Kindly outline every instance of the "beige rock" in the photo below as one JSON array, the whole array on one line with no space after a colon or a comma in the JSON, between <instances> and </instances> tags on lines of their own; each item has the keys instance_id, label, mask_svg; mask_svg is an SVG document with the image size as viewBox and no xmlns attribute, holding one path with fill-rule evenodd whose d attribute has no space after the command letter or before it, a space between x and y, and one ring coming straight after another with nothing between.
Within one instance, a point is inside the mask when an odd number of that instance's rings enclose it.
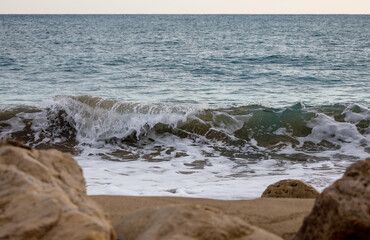
<instances>
[{"instance_id":1,"label":"beige rock","mask_svg":"<svg viewBox=\"0 0 370 240\"><path fill-rule=\"evenodd\" d=\"M320 240L337 240L352 239L361 240L370 239L370 158L363 161L359 161L351 165L346 171L343 177L327 188L320 194L316 200L313 210L305 219L303 224L294 239L297 240L307 240L311 239Z\"/></svg>"},{"instance_id":2,"label":"beige rock","mask_svg":"<svg viewBox=\"0 0 370 240\"><path fill-rule=\"evenodd\" d=\"M319 195L318 191L309 185L301 181L297 180L287 179L289 180L282 180L274 184L269 185L267 188L263 193L261 197L280 198L315 198Z\"/></svg>"},{"instance_id":3,"label":"beige rock","mask_svg":"<svg viewBox=\"0 0 370 240\"><path fill-rule=\"evenodd\" d=\"M85 181L80 168L70 154L54 150L45 150L39 151L8 142L1 141L0 146L0 239L55 240L96 240L115 239L115 233L109 221L99 206L86 196Z\"/></svg>"},{"instance_id":4,"label":"beige rock","mask_svg":"<svg viewBox=\"0 0 370 240\"><path fill-rule=\"evenodd\" d=\"M218 240L230 240L228 239L248 240L267 239L265 240L282 239L273 234L249 224L239 218L234 216L226 215L220 211L207 207L199 205L179 205L169 205L158 208L148 208L134 212L125 218L115 226L118 236L127 240Z\"/></svg>"}]
</instances>

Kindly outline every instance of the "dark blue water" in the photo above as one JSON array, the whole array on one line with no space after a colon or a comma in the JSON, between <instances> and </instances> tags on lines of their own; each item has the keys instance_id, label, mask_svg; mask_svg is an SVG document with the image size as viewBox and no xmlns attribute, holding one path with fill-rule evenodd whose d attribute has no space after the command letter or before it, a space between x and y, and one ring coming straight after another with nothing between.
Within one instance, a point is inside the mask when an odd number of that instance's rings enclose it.
<instances>
[{"instance_id":1,"label":"dark blue water","mask_svg":"<svg viewBox=\"0 0 370 240\"><path fill-rule=\"evenodd\" d=\"M72 152L82 167L90 194L160 195L192 196L231 199L258 197L267 185L281 179L294 178L307 181L320 190L339 177L348 165L370 155L370 15L0 15L0 137L14 138L37 148L54 148Z\"/></svg>"}]
</instances>

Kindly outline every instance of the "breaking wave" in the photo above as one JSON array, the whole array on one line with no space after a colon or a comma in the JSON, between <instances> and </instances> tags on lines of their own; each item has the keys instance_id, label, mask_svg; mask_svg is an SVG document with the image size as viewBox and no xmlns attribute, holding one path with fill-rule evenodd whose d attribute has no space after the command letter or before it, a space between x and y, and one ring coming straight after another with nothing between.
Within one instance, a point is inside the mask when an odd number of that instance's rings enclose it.
<instances>
[{"instance_id":1,"label":"breaking wave","mask_svg":"<svg viewBox=\"0 0 370 240\"><path fill-rule=\"evenodd\" d=\"M172 135L182 138L222 143L223 146L236 147L248 145L269 150L271 154L287 149L309 153L327 151L352 155L352 157L362 157L369 153L370 111L367 106L356 104L338 104L323 106L305 106L302 102L285 108L273 108L260 105L253 105L212 109L204 109L186 106L135 103L104 99L90 96L57 96L52 99L44 102L40 107L24 107L0 110L0 136L14 138L36 147L50 146L66 148L71 152L78 144L139 144L145 140L159 138L165 135Z\"/></svg>"}]
</instances>

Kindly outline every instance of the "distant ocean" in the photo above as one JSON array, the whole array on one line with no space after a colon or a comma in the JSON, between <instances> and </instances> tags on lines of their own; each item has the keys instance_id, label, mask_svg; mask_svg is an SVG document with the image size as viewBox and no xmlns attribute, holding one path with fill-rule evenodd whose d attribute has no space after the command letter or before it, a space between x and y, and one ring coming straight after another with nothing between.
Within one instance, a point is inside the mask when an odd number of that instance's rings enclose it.
<instances>
[{"instance_id":1,"label":"distant ocean","mask_svg":"<svg viewBox=\"0 0 370 240\"><path fill-rule=\"evenodd\" d=\"M300 179L321 190L340 177L351 163L370 156L370 15L0 15L0 136L19 140L39 149L54 148L71 152L83 169L89 194L149 195L199 197L225 199L245 199L259 197L268 185L282 179Z\"/></svg>"}]
</instances>

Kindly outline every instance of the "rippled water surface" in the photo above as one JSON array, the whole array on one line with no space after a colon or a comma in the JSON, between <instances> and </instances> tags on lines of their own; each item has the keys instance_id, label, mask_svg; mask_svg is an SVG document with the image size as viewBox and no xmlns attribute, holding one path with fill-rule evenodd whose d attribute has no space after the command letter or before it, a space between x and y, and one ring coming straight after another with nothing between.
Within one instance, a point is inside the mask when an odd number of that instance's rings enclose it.
<instances>
[{"instance_id":1,"label":"rippled water surface","mask_svg":"<svg viewBox=\"0 0 370 240\"><path fill-rule=\"evenodd\" d=\"M38 104L40 100L52 97L57 94L80 95L85 94L129 101L228 105L248 104L258 102L274 105L285 105L302 100L312 104L332 103L354 101L368 101L369 83L370 16L270 16L266 15L258 16L192 16L187 15L163 16L159 15L65 16L11 16L1 15L0 20L0 33L1 99L7 104Z\"/></svg>"}]
</instances>

